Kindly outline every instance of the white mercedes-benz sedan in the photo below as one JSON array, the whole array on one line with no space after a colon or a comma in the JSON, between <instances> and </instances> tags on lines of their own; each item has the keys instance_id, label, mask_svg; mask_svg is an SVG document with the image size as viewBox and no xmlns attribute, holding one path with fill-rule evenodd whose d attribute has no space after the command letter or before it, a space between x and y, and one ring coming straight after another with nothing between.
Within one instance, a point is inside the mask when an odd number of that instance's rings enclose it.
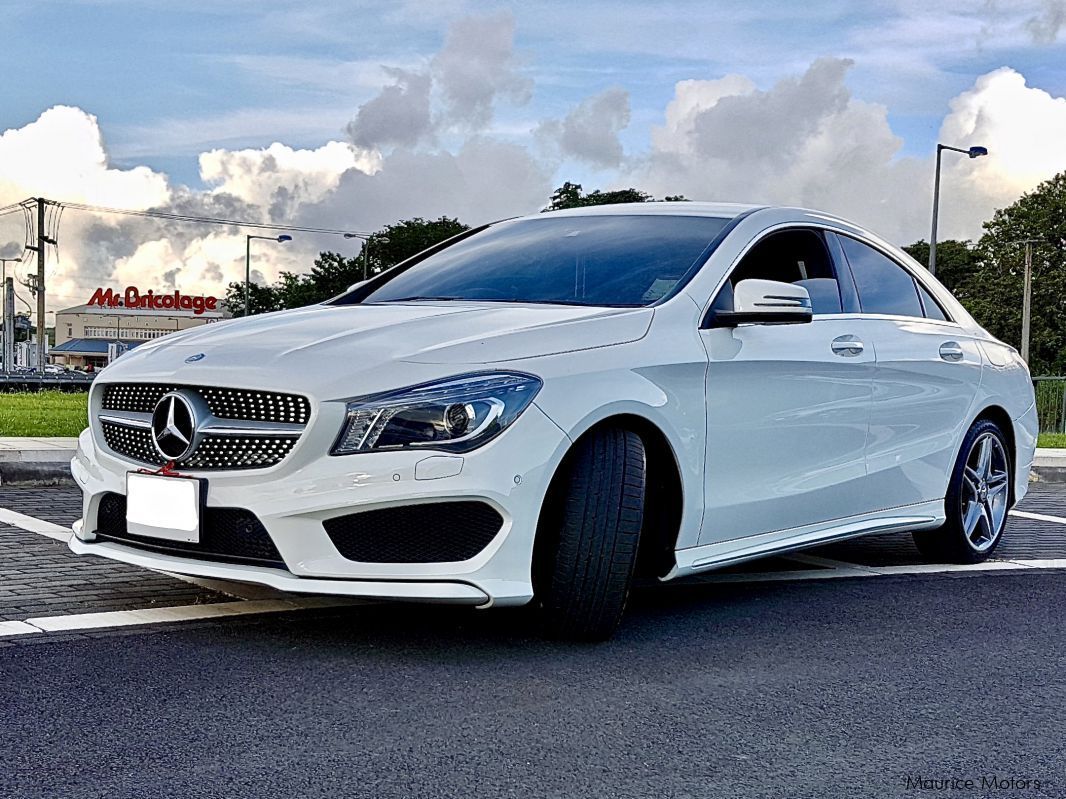
<instances>
[{"instance_id":1,"label":"white mercedes-benz sedan","mask_svg":"<svg viewBox=\"0 0 1066 799\"><path fill-rule=\"evenodd\" d=\"M320 305L206 325L142 345L101 372L90 393L90 428L82 433L71 470L84 492L83 518L74 527L71 550L176 573L264 584L288 591L490 606L536 603L548 631L559 636L600 640L616 629L634 577L668 580L775 553L870 533L909 531L929 559L973 564L990 556L1003 535L1009 508L1024 496L1038 433L1034 394L1026 366L1015 350L992 338L924 268L882 238L834 216L799 209L674 202L586 208L502 221L455 237Z\"/></svg>"}]
</instances>

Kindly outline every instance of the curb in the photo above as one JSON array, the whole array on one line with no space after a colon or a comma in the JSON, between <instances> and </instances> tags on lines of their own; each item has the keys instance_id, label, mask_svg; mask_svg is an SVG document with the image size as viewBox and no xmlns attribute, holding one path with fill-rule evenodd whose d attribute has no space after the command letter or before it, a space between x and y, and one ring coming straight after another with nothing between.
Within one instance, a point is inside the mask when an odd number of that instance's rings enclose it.
<instances>
[{"instance_id":1,"label":"curb","mask_svg":"<svg viewBox=\"0 0 1066 799\"><path fill-rule=\"evenodd\" d=\"M1030 482L1041 483L1052 483L1059 484L1066 483L1066 465L1060 466L1041 466L1035 465L1031 467L1030 476Z\"/></svg>"},{"instance_id":2,"label":"curb","mask_svg":"<svg viewBox=\"0 0 1066 799\"><path fill-rule=\"evenodd\" d=\"M76 485L70 470L69 461L45 462L0 461L0 486L59 486Z\"/></svg>"}]
</instances>

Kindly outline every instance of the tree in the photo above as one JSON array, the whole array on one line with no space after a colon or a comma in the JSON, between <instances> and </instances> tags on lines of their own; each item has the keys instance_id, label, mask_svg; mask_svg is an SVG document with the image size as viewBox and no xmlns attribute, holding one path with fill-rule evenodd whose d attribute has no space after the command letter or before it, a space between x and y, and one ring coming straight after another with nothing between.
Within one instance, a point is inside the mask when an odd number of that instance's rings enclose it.
<instances>
[{"instance_id":1,"label":"tree","mask_svg":"<svg viewBox=\"0 0 1066 799\"><path fill-rule=\"evenodd\" d=\"M973 275L979 264L979 258L974 246L970 241L946 240L937 243L937 279L953 292L960 300L964 297L959 293L966 281ZM924 239L902 248L922 265L928 265L930 246Z\"/></svg>"},{"instance_id":2,"label":"tree","mask_svg":"<svg viewBox=\"0 0 1066 799\"><path fill-rule=\"evenodd\" d=\"M1034 374L1066 374L1066 217L1066 171L1040 184L1009 207L997 210L992 219L984 224L985 233L977 243L977 253L983 265L967 288L967 307L990 333L1020 348L1022 297L1023 293L1025 240L1032 239L1032 303L1030 349L1030 368Z\"/></svg>"},{"instance_id":3,"label":"tree","mask_svg":"<svg viewBox=\"0 0 1066 799\"><path fill-rule=\"evenodd\" d=\"M270 285L251 284L249 294L251 314L298 307L323 302L344 292L353 284L362 280L367 272L372 276L430 247L469 229L455 218L442 217L435 220L416 218L390 225L370 235L359 255L350 258L331 251L321 252L308 273L302 275L290 272L281 272L278 281ZM232 282L228 286L224 301L229 310L236 316L244 315L244 282Z\"/></svg>"},{"instance_id":4,"label":"tree","mask_svg":"<svg viewBox=\"0 0 1066 799\"><path fill-rule=\"evenodd\" d=\"M655 200L650 194L634 188L629 188L605 192L598 189L586 194L581 185L567 181L552 194L549 205L543 211L553 211L571 208L623 203L641 203ZM666 196L665 201L687 201L682 195Z\"/></svg>"},{"instance_id":5,"label":"tree","mask_svg":"<svg viewBox=\"0 0 1066 799\"><path fill-rule=\"evenodd\" d=\"M290 273L282 273L279 289L282 294L283 307L298 307L327 300L344 292L353 284L363 279L363 263L360 257L349 258L334 252L321 252L307 275L297 277Z\"/></svg>"},{"instance_id":6,"label":"tree","mask_svg":"<svg viewBox=\"0 0 1066 799\"><path fill-rule=\"evenodd\" d=\"M416 218L399 222L372 234L364 245L365 251L369 253L369 275L375 275L433 246L469 229L467 225L462 223L457 219L443 216L435 220L427 220Z\"/></svg>"},{"instance_id":7,"label":"tree","mask_svg":"<svg viewBox=\"0 0 1066 799\"><path fill-rule=\"evenodd\" d=\"M255 314L264 313L281 309L282 307L274 287L251 283L249 287L249 299L250 313ZM245 316L244 289L245 284L241 281L234 281L229 283L223 301L228 310L235 316Z\"/></svg>"},{"instance_id":8,"label":"tree","mask_svg":"<svg viewBox=\"0 0 1066 799\"><path fill-rule=\"evenodd\" d=\"M984 224L984 233L976 245L957 241L937 242L937 276L955 295L977 321L992 334L1020 349L1025 246L1023 240L1032 239L1032 305L1030 339L1030 368L1034 374L1066 374L1066 205L1066 173L1061 173L1024 195L1011 206L996 211L992 219ZM928 263L928 243L920 241L903 249L921 263Z\"/></svg>"}]
</instances>

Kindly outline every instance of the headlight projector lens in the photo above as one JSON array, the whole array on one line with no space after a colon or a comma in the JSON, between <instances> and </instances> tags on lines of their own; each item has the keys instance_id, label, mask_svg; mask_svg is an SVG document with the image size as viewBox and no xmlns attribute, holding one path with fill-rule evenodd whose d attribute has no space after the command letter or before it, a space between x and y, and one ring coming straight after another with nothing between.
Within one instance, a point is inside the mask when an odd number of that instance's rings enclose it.
<instances>
[{"instance_id":1,"label":"headlight projector lens","mask_svg":"<svg viewBox=\"0 0 1066 799\"><path fill-rule=\"evenodd\" d=\"M427 448L455 452L468 452L486 443L504 430L529 406L542 384L538 377L520 372L482 372L467 374L346 401L345 423L331 452L334 456L381 450Z\"/></svg>"},{"instance_id":2,"label":"headlight projector lens","mask_svg":"<svg viewBox=\"0 0 1066 799\"><path fill-rule=\"evenodd\" d=\"M475 417L475 409L469 404L463 404L458 403L448 406L444 415L444 424L448 433L456 437L461 435L466 432L471 422Z\"/></svg>"}]
</instances>

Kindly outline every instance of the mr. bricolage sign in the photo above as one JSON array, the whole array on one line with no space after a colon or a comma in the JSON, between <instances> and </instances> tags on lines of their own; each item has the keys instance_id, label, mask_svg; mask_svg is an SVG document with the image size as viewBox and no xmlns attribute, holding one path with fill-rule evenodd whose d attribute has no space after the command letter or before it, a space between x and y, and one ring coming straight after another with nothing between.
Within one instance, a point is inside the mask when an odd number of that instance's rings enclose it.
<instances>
[{"instance_id":1,"label":"mr. bricolage sign","mask_svg":"<svg viewBox=\"0 0 1066 799\"><path fill-rule=\"evenodd\" d=\"M216 311L218 306L218 298L211 296L196 296L186 295L176 290L170 293L155 293L150 290L142 294L138 287L126 287L124 294L117 293L111 289L97 288L89 300L87 305L97 305L103 307L123 307L129 309L164 310L191 310L197 316L207 311Z\"/></svg>"}]
</instances>

